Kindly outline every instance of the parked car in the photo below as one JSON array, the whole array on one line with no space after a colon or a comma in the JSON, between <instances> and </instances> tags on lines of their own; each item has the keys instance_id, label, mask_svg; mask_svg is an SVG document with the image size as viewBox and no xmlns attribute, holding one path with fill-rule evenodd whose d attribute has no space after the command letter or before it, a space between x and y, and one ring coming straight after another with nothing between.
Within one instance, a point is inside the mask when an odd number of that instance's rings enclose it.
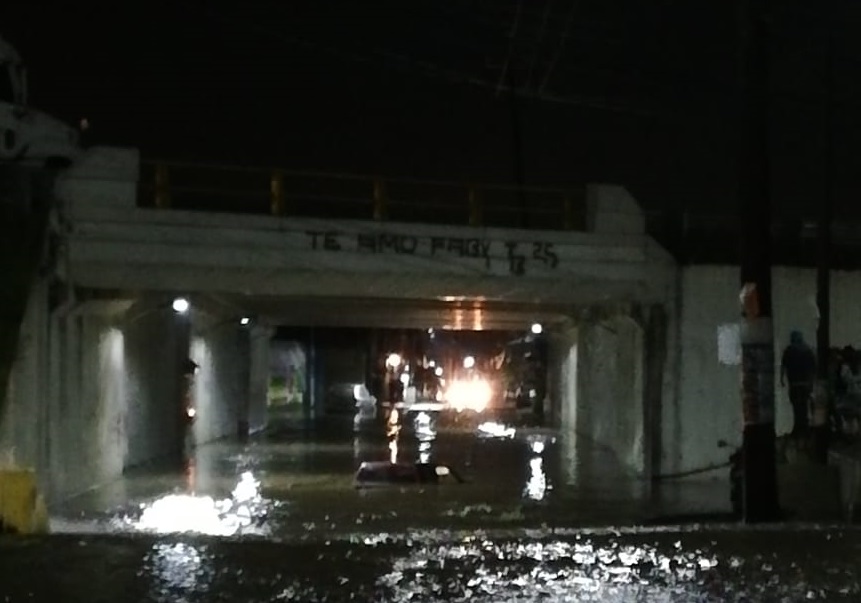
<instances>
[{"instance_id":1,"label":"parked car","mask_svg":"<svg viewBox=\"0 0 861 603\"><path fill-rule=\"evenodd\" d=\"M363 462L356 473L354 482L356 488L366 488L422 484L461 483L465 482L460 475L449 466L435 463L393 463L386 461L377 461L373 462Z\"/></svg>"}]
</instances>

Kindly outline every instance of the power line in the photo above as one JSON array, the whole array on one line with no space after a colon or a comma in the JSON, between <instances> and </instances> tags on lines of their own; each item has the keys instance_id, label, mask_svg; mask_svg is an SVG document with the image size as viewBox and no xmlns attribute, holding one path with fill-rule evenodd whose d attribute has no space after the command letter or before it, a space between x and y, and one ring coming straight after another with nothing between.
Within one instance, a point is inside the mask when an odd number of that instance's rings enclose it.
<instances>
[{"instance_id":1,"label":"power line","mask_svg":"<svg viewBox=\"0 0 861 603\"><path fill-rule=\"evenodd\" d=\"M508 80L508 70L513 53L514 43L519 25L520 17L520 12L522 8L522 0L518 0L517 5L517 9L514 15L508 37L509 41L508 44L507 55L502 67L496 89L497 96L502 93L504 83Z\"/></svg>"},{"instance_id":2,"label":"power line","mask_svg":"<svg viewBox=\"0 0 861 603\"><path fill-rule=\"evenodd\" d=\"M450 83L461 83L480 88L509 93L521 98L538 100L561 105L575 106L602 111L649 117L659 117L660 113L652 108L615 102L608 98L580 94L563 96L547 93L540 94L505 84L495 83L471 74L465 73L424 60L417 59L406 54L385 50L374 50L367 54L344 50L337 47L253 25L245 26L274 39L291 44L324 52L334 57L355 62L367 63L379 65L379 58L389 62L386 66L407 70L414 74L416 69L424 76L445 80ZM211 13L206 13L209 17L228 26L227 21ZM230 21L229 25L235 34L236 22Z\"/></svg>"},{"instance_id":3,"label":"power line","mask_svg":"<svg viewBox=\"0 0 861 603\"><path fill-rule=\"evenodd\" d=\"M548 66L547 70L541 84L538 89L539 94L543 93L549 81L555 67L563 53L570 29L574 21L574 17L579 6L579 0L572 0L571 7L566 18L565 24L560 37L559 42Z\"/></svg>"},{"instance_id":4,"label":"power line","mask_svg":"<svg viewBox=\"0 0 861 603\"><path fill-rule=\"evenodd\" d=\"M534 45L532 56L528 70L525 84L525 88L529 88L531 83L533 70L544 39L550 12L553 6L553 0L546 0L544 13L543 14L538 34L538 39Z\"/></svg>"}]
</instances>

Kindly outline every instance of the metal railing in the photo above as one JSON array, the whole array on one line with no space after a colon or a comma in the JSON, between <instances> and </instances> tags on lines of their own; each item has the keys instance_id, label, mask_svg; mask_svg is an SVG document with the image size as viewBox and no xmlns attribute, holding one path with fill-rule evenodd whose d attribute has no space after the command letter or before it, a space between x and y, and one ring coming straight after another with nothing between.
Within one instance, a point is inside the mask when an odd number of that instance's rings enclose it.
<instances>
[{"instance_id":1,"label":"metal railing","mask_svg":"<svg viewBox=\"0 0 861 603\"><path fill-rule=\"evenodd\" d=\"M548 230L586 230L585 187L521 187L482 183L470 183L401 178L385 178L366 175L162 161L143 161L142 165L139 200L139 205L157 208L263 214L334 219L358 219L521 228Z\"/></svg>"}]
</instances>

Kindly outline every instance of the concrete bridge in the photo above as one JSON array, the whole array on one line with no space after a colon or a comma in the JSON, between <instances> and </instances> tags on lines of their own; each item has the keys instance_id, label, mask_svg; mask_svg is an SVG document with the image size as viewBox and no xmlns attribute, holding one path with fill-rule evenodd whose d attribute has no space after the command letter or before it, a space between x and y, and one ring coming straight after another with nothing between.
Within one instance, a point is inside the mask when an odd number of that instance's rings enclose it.
<instances>
[{"instance_id":1,"label":"concrete bridge","mask_svg":"<svg viewBox=\"0 0 861 603\"><path fill-rule=\"evenodd\" d=\"M525 329L536 320L546 325L550 354L551 421L562 430L610 449L620 466L647 479L659 474L693 472L723 463L739 435L738 367L719 363L716 330L737 320L737 269L731 266L679 266L646 232L638 205L621 186L592 185L576 192L554 189L516 190L500 187L376 179L349 175L297 174L276 170L241 170L228 178L210 166L142 165L134 149L93 149L57 179L50 239L30 293L11 385L0 413L0 448L38 471L44 489L56 498L80 491L177 449L185 397L191 397L198 412L195 428L198 443L263 427L266 421L270 341L274 326L346 326L460 329ZM810 270L777 267L774 275L778 347L789 327L800 327L812 337L816 317L809 303L815 277ZM835 342L861 330L861 323L850 311L858 283L848 272L834 274ZM170 304L177 295L190 300L189 314L175 314ZM198 365L192 392L185 391L188 358ZM778 426L785 429L789 414L778 400ZM334 192L321 193L326 177Z\"/></svg>"},{"instance_id":2,"label":"concrete bridge","mask_svg":"<svg viewBox=\"0 0 861 603\"><path fill-rule=\"evenodd\" d=\"M198 411L194 430L199 442L262 428L266 419L269 339L274 325L372 326L456 329L525 329L536 320L548 325L554 367L554 421L565 428L598 439L615 450L621 464L641 473L653 472L655 407L672 383L660 354L645 351L666 348L676 277L675 263L645 232L643 217L634 199L620 186L587 186L578 206L560 190L536 189L508 215L490 201L513 193L503 187L458 187L431 183L456 198L455 211L437 211L424 223L410 222L411 213L394 222L401 200L420 200L420 193L399 197L395 192L428 184L339 176L334 181L368 184L364 201L367 219L337 219L319 201L333 197L309 194L303 207L282 192L299 175L280 172L254 181L264 186L243 196L213 176L182 184L182 166L149 168L132 149L93 149L58 178L51 237L42 272L32 288L10 390L0 416L0 448L13 451L19 461L36 467L48 492L58 495L78 491L174 450L181 430L181 397L191 395ZM199 366L193 392L184 395L186 357ZM178 316L169 306L179 294L191 301L192 313ZM237 199L247 207L254 200L262 212L236 211ZM445 200L439 189L430 196Z\"/></svg>"}]
</instances>

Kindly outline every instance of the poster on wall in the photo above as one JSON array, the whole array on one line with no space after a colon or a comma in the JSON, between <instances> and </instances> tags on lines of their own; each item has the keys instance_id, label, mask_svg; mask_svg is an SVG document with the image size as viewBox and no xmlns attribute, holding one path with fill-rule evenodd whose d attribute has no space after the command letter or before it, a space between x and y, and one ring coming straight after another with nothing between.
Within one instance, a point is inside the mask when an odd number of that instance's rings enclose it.
<instances>
[{"instance_id":1,"label":"poster on wall","mask_svg":"<svg viewBox=\"0 0 861 603\"><path fill-rule=\"evenodd\" d=\"M722 324L717 327L717 336L718 358L719 363L728 366L740 366L742 357L742 350L740 332L740 326L738 323Z\"/></svg>"}]
</instances>

